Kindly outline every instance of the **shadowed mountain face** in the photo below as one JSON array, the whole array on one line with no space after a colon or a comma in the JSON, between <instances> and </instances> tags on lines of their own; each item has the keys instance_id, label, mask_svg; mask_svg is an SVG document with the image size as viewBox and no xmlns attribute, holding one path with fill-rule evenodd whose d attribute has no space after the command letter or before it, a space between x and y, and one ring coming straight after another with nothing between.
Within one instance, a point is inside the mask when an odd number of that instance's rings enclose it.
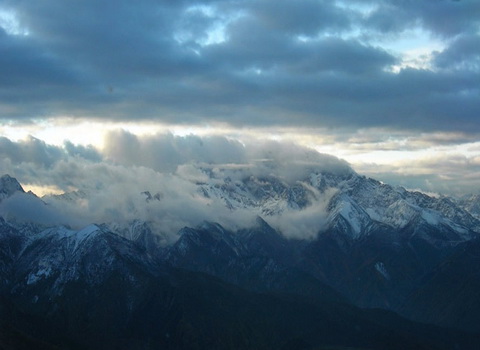
<instances>
[{"instance_id":1,"label":"shadowed mountain face","mask_svg":"<svg viewBox=\"0 0 480 350\"><path fill-rule=\"evenodd\" d=\"M11 196L16 192L20 192L23 193L24 191L22 187L15 178L12 177L8 175L3 175L0 179L0 200L7 198Z\"/></svg>"},{"instance_id":2,"label":"shadowed mountain face","mask_svg":"<svg viewBox=\"0 0 480 350\"><path fill-rule=\"evenodd\" d=\"M205 222L196 227L182 229L175 244L164 246L148 222L135 221L128 227L116 224L90 225L78 230L57 226L47 228L26 222L0 220L0 346L13 348L132 349L264 349L277 348L292 349L345 348L378 349L475 349L480 339L474 332L479 332L477 296L479 291L477 221L451 200L431 198L419 193L411 193L351 174L340 178L330 175L320 176L310 178L317 195L333 184L338 188L326 207L328 213L325 226L317 236L309 239L287 238L267 223L279 209L308 207L311 188L296 185L290 191L287 183L266 179L255 186L250 178L239 191L230 185L227 193L219 186L204 190L212 194L237 199L230 202L234 215L235 205L245 205L247 196L260 208L269 207L269 214L248 228L230 230L216 223ZM17 181L9 177L4 201L19 192L26 196ZM408 321L390 311L364 310L357 306L381 308L394 311L413 320L433 324L429 326ZM441 329L434 324L457 329Z\"/></svg>"},{"instance_id":3,"label":"shadowed mountain face","mask_svg":"<svg viewBox=\"0 0 480 350\"><path fill-rule=\"evenodd\" d=\"M380 349L388 344L390 349L441 349L441 343L420 326L412 333L396 327L396 323L407 322L393 315L389 316L388 322L377 322L372 315L346 303L334 291L313 280L297 276L299 283L309 287L310 298L299 297L303 292L287 289L283 280L273 286L266 285L264 289L284 290L289 293L259 293L245 290L204 274L171 268L149 258L142 249L130 241L92 225L78 232L62 229L49 230L28 239L14 255L5 278L7 282L2 289L2 305L3 337L9 342L40 343L43 347L117 349L147 348L188 349L241 349L290 348L291 344L302 344L302 348L324 345L353 346ZM451 341L461 334L451 333ZM290 276L287 272L286 279L294 283Z\"/></svg>"},{"instance_id":4,"label":"shadowed mountain face","mask_svg":"<svg viewBox=\"0 0 480 350\"><path fill-rule=\"evenodd\" d=\"M385 225L379 224L370 228L370 233L360 239L353 240L345 234L342 227L336 226L312 241L287 240L259 218L257 225L247 230L231 232L216 224L205 223L195 229L187 228L182 231L179 240L160 255L160 259L166 261L169 265L210 274L232 283L257 291L271 291L292 293L315 299L320 296L330 300L343 301L347 300L359 306L384 308L403 313L405 305L416 291L423 287L425 278L436 269L439 264L461 252L464 246L474 245L477 240L465 242L461 245L436 246L421 237L436 234L428 227L414 226L395 231ZM469 275L460 273L458 278L471 279ZM434 292L442 295L444 291L440 288ZM429 322L436 323L440 320L430 319ZM457 327L463 328L463 323L457 323ZM340 292L342 299L334 291Z\"/></svg>"},{"instance_id":5,"label":"shadowed mountain face","mask_svg":"<svg viewBox=\"0 0 480 350\"><path fill-rule=\"evenodd\" d=\"M480 264L480 241L476 240L461 245L449 256L428 273L422 280L421 286L410 295L401 312L408 317L422 322L439 324L444 326L461 328L472 331L480 331L480 301L478 297L480 289L480 273L478 268Z\"/></svg>"}]
</instances>

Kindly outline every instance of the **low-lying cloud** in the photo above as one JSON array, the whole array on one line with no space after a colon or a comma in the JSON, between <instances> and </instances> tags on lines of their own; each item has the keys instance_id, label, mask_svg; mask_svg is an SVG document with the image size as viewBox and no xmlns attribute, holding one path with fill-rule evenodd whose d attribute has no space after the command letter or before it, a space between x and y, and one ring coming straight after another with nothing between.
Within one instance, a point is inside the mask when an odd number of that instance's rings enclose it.
<instances>
[{"instance_id":1,"label":"low-lying cloud","mask_svg":"<svg viewBox=\"0 0 480 350\"><path fill-rule=\"evenodd\" d=\"M27 194L18 194L1 203L1 215L21 221L28 219L46 225L64 224L76 228L92 223L111 223L123 225L134 220L150 222L155 231L164 236L166 243L175 241L178 230L185 226L195 226L206 220L219 223L231 229L252 226L257 216L263 215L261 208L249 207L230 208L221 196L206 196L198 186L221 186L227 181L235 184L251 177L262 178L274 176L287 184L293 185L305 180L311 171L347 174L354 172L345 161L294 144L270 141L245 144L235 140L223 137L175 136L169 133L141 137L125 131L109 133L105 140L105 147L101 150L90 147L76 146L66 142L63 146L53 146L33 138L18 142L3 140L10 147L1 156L0 161L3 171L15 177L22 183L53 186L68 193L64 196L49 195L43 198L47 205L38 198ZM290 238L313 238L323 226L326 219L326 207L331 196L308 189L311 194L308 205L302 208L284 208L279 215L272 215L266 218L269 223Z\"/></svg>"},{"instance_id":2,"label":"low-lying cloud","mask_svg":"<svg viewBox=\"0 0 480 350\"><path fill-rule=\"evenodd\" d=\"M352 171L348 163L333 156L319 153L311 149L299 146L291 142L267 141L258 141L244 144L239 141L220 136L210 136L202 137L194 135L189 135L181 137L167 133L140 137L123 130L108 133L103 151L104 156L115 163L130 166L144 166L159 172L173 173L177 171L184 172L183 165L207 166L215 170L222 168L224 172L231 168L229 176L237 176L244 177L249 175L260 176L266 176L272 174L290 182L301 180L310 172L314 170L339 173Z\"/></svg>"},{"instance_id":3,"label":"low-lying cloud","mask_svg":"<svg viewBox=\"0 0 480 350\"><path fill-rule=\"evenodd\" d=\"M285 211L278 215L264 218L270 225L284 234L287 238L300 239L312 239L316 238L319 232L324 229L328 218L328 212L327 207L330 201L337 191L334 189L329 189L324 193L320 193L311 187L311 192L315 194L314 198L311 198L311 204L308 206L300 210L294 210L290 209Z\"/></svg>"},{"instance_id":4,"label":"low-lying cloud","mask_svg":"<svg viewBox=\"0 0 480 350\"><path fill-rule=\"evenodd\" d=\"M307 186L305 181L313 171L347 175L354 172L345 161L290 142L261 140L240 141L236 139L218 136L177 136L170 133L142 136L121 130L107 134L102 150L91 146L80 146L67 142L60 146L50 145L33 137L20 141L12 141L6 138L0 138L0 170L17 178L23 185L69 193L69 201L50 195L42 199L49 205L25 195L13 197L1 205L1 215L19 220L28 218L44 225L63 224L76 228L92 223L115 223L122 225L136 219L150 222L155 231L163 235L166 243L175 241L178 230L185 226L193 227L205 220L219 223L233 229L252 225L257 216L261 216L271 225L291 238L313 238L327 221L327 206L332 193L317 193L311 187L305 190L309 195L308 204L300 208L291 208L284 202L277 204L280 209L273 215L249 207L232 209L221 195L207 196L200 190L201 186L224 187L228 192L228 185L233 190L251 177L258 179L276 177L288 186ZM439 193L466 193L478 186L479 161L475 155L461 154L457 152L438 156L433 155L385 164L364 163L359 165L361 172L392 184Z\"/></svg>"},{"instance_id":5,"label":"low-lying cloud","mask_svg":"<svg viewBox=\"0 0 480 350\"><path fill-rule=\"evenodd\" d=\"M0 216L9 221L21 223L31 222L42 225L51 226L64 224L68 222L72 222L74 218L69 216L65 216L58 210L54 207L47 205L38 198L28 193L15 192L16 193L0 202Z\"/></svg>"}]
</instances>

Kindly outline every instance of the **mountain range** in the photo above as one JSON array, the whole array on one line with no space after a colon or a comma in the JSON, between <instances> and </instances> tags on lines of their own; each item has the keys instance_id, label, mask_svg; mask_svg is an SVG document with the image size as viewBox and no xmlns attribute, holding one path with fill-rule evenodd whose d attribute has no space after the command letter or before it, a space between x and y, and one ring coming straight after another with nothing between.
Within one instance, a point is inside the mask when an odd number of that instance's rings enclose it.
<instances>
[{"instance_id":1,"label":"mountain range","mask_svg":"<svg viewBox=\"0 0 480 350\"><path fill-rule=\"evenodd\" d=\"M480 260L480 198L474 195L458 199L441 196L436 197L390 185L362 176L349 169L338 171L311 171L300 180L292 181L275 175L215 177L208 169L202 169L207 176L195 183L198 195L205 200L206 206L218 201L228 209L232 217L243 215L245 211L254 214L255 220L230 226L206 220L193 227L183 227L172 242L167 242L154 224L149 221L99 222L76 228L65 225L52 225L28 216L20 218L10 212L16 196L27 197L33 208L54 208L87 200L91 194L79 191L41 198L25 192L17 180L7 175L0 177L0 348L143 349L353 349L476 349L480 341L480 275L478 271ZM139 192L146 206L165 199L162 193Z\"/></svg>"}]
</instances>

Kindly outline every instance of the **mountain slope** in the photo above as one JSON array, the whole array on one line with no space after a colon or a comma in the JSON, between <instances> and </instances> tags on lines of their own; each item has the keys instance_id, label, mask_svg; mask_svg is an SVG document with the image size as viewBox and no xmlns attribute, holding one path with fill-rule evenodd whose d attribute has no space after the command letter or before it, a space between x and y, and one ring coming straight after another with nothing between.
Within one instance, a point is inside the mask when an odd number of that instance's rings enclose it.
<instances>
[{"instance_id":1,"label":"mountain slope","mask_svg":"<svg viewBox=\"0 0 480 350\"><path fill-rule=\"evenodd\" d=\"M1 321L16 331L10 334L24 334L27 340L10 335L6 342L29 342L74 349L152 349L156 348L175 349L245 349L290 348L292 344L301 344L301 348L324 346L350 346L382 349L386 344L391 349L443 349L434 338L425 334L421 327L412 332L397 331L395 325L400 319L393 318L387 323L379 324L361 310L347 304L330 300L311 302L293 295L287 296L249 292L206 275L159 265L148 257L145 252L132 242L93 225L78 232L61 228L49 230L29 237L20 251L16 252L16 260L13 264L13 279L2 288ZM451 333L451 342L462 335Z\"/></svg>"},{"instance_id":2,"label":"mountain slope","mask_svg":"<svg viewBox=\"0 0 480 350\"><path fill-rule=\"evenodd\" d=\"M186 228L180 231L180 239L166 251L163 260L168 264L172 266L190 270L204 272L248 289L261 292L289 293L303 296L312 299L320 299L324 301L345 302L345 298L320 281L309 274L295 267L296 254L304 243L289 241L259 218L255 227L235 232L227 231L219 225L206 222L196 228Z\"/></svg>"},{"instance_id":3,"label":"mountain slope","mask_svg":"<svg viewBox=\"0 0 480 350\"><path fill-rule=\"evenodd\" d=\"M199 184L199 192L208 198L216 198L224 202L226 206L233 209L248 208L257 208L256 212L268 222L268 217L284 213L289 210L299 210L307 208L319 200L327 199L330 194L335 193L329 201L327 213L329 217L328 222L334 222L336 216L342 216L347 222L355 239L364 234L368 234L368 227L373 222L385 224L396 230L402 229L419 216L429 225L433 227L448 227L456 234L449 239L457 241L462 241L471 239L476 235L472 232L480 230L480 221L452 200L446 197L434 198L418 192L411 192L401 188L396 188L372 179L366 178L350 171L339 173L322 173L314 172L292 184L272 175L258 178L253 176L234 181L230 178L222 179L216 179L210 183ZM318 226L317 231L323 228Z\"/></svg>"},{"instance_id":4,"label":"mountain slope","mask_svg":"<svg viewBox=\"0 0 480 350\"><path fill-rule=\"evenodd\" d=\"M13 195L15 192L19 192L24 193L24 191L22 187L18 181L14 178L10 176L6 174L0 177L0 201Z\"/></svg>"},{"instance_id":5,"label":"mountain slope","mask_svg":"<svg viewBox=\"0 0 480 350\"><path fill-rule=\"evenodd\" d=\"M480 331L480 302L478 297L480 289L480 274L478 268L480 264L480 241L477 240L460 245L453 254L443 261L424 277L422 285L410 296L401 311L404 315L422 322L433 323L445 326L475 331Z\"/></svg>"},{"instance_id":6,"label":"mountain slope","mask_svg":"<svg viewBox=\"0 0 480 350\"><path fill-rule=\"evenodd\" d=\"M462 249L475 251L479 221L454 201L444 197L436 198L390 186L348 171L339 173L313 172L301 181L289 182L276 176L217 179L197 184L199 192L210 201L223 201L234 218L238 210L249 210L251 214L261 214L254 225L227 228L217 223L205 221L195 227L186 227L169 237L179 237L172 245L154 230L162 225L139 221L93 224L78 230L59 225L48 228L26 221L0 221L0 266L2 295L11 303L12 314L17 315L21 334L45 317L71 341L86 346L74 333L78 328L90 332L88 321L94 318L92 336L96 344L106 344L110 338L120 336L119 330L134 327L125 321L134 318L143 323L141 313L149 313L146 301L157 287L161 293L188 293L177 289L181 278L196 280L189 288L211 288L210 283L218 285L212 293L227 294L233 308L236 295L255 300L261 292L267 299L290 300L319 309L326 319L336 316L331 305L346 311L340 316L354 323L352 317L364 318L365 314L349 304L367 308L381 308L401 313L415 320L473 331L480 331L472 313L464 312L480 290L474 272L464 269L469 260L462 260ZM2 203L8 202L20 193L45 206L54 207L29 194L22 193L11 178ZM170 302L159 297L161 302L154 311L178 328L185 325L162 307ZM465 298L452 298L444 281L455 276L455 284L469 286L457 292ZM72 314L85 312L100 299L105 313L91 313L65 323ZM55 344L54 330L41 330L35 335L46 334L40 340ZM326 344L313 336L309 341L300 333L281 332L314 344ZM102 336L96 333L101 325L110 322L117 325ZM279 321L263 319L274 327L267 332L278 333ZM183 309L185 300L175 299L175 309ZM199 303L212 304L206 291ZM224 329L221 333L230 341L235 335ZM118 290L115 300L107 299L112 290ZM263 336L250 335L260 343L266 341ZM144 194L139 194L142 200L137 203L149 205ZM317 234L297 234L313 228ZM76 200L76 196L63 196L61 200ZM288 340L279 335L277 346ZM386 327L391 331L392 325L377 324L369 318L377 326ZM248 317L256 318L255 305ZM88 202L88 195L83 193L80 200ZM149 199L156 203L165 199L159 195L157 200ZM425 310L423 317L415 310ZM70 310L64 315L58 310ZM114 323L117 318L125 323ZM434 310L452 310L446 313ZM221 292L225 288L231 292Z\"/></svg>"}]
</instances>

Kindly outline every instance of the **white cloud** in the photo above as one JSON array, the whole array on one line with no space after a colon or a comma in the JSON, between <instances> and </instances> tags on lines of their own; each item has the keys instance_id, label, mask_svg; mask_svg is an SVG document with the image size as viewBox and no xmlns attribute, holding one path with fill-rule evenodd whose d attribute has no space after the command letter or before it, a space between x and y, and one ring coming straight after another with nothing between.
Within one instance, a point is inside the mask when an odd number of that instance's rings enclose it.
<instances>
[{"instance_id":1,"label":"white cloud","mask_svg":"<svg viewBox=\"0 0 480 350\"><path fill-rule=\"evenodd\" d=\"M312 239L316 238L319 232L324 229L327 222L328 213L327 209L329 202L336 193L336 189L330 189L321 194L313 188L309 189L316 194L314 198L311 198L311 204L308 206L300 210L288 209L279 215L272 216L263 218L272 226L284 234L287 238L298 239Z\"/></svg>"},{"instance_id":2,"label":"white cloud","mask_svg":"<svg viewBox=\"0 0 480 350\"><path fill-rule=\"evenodd\" d=\"M202 137L190 135L178 136L163 134L139 136L123 131L108 133L103 152L90 147L78 146L66 143L62 147L49 145L37 139L15 142L4 140L10 151L3 153L0 160L7 171L24 183L67 191L74 189L85 195L72 196L66 201L52 195L43 198L49 205L41 210L27 203L22 212L14 199L5 204L3 214L13 216L27 216L36 208L39 216L31 215L43 223L63 223L77 228L90 223L113 223L124 224L136 219L149 222L170 242L176 239L177 230L185 226L195 226L205 220L219 223L233 229L252 225L257 215L262 215L261 208L229 209L221 197L206 198L199 190L198 183L222 184L226 178L240 182L253 176L260 178L273 175L290 184L295 184L306 177L311 171L352 172L348 164L340 160L294 144L275 141L265 141L247 144L220 136ZM325 208L330 196L317 194L310 199L311 204L303 209L286 209L279 218L270 217L272 224L290 237L311 237L319 231L325 218ZM151 194L152 199L147 200L146 191Z\"/></svg>"},{"instance_id":3,"label":"white cloud","mask_svg":"<svg viewBox=\"0 0 480 350\"><path fill-rule=\"evenodd\" d=\"M221 198L207 198L199 192L198 184L223 185L225 179L239 183L251 176L261 179L272 175L295 187L313 171L344 173L353 171L347 163L338 159L286 141L258 140L246 138L243 142L220 136L198 136L192 135L176 136L172 134L136 135L126 131L114 131L107 135L104 150L65 143L61 146L54 146L33 138L16 142L3 138L0 167L4 172L16 177L22 183L42 188L68 192L74 189L86 194L61 202L53 197L44 198L50 205L45 207L26 201L22 212L21 198L15 198L3 205L2 214L19 218L35 211L38 215L31 216L43 223L62 223L77 227L91 223L116 222L121 224L136 219L151 222L168 242L175 240L177 231L184 226L195 226L205 220L216 222L233 229L250 225L261 211L248 209L229 210ZM391 184L440 193L463 193L478 185L479 162L477 144L469 142L470 138L460 134L421 135L410 140L409 157L387 162L357 162L360 172ZM311 197L307 206L301 209L284 208L279 216L265 216L265 220L289 237L311 238L317 234L325 222L326 208L332 194L328 192L320 194L308 188ZM362 145L372 153L379 137L368 133L359 133L353 144ZM446 149L459 140L466 143L452 152L444 153ZM399 134L397 138L387 142L399 143L404 134ZM346 137L342 142L349 143L354 139ZM391 154L387 146L382 155ZM149 192L153 199L148 200L145 191ZM439 152L431 153L435 148ZM353 161L355 153L351 153Z\"/></svg>"},{"instance_id":4,"label":"white cloud","mask_svg":"<svg viewBox=\"0 0 480 350\"><path fill-rule=\"evenodd\" d=\"M25 36L29 35L29 31L26 27L22 26L18 18L18 17L14 11L0 8L0 26L7 34Z\"/></svg>"}]
</instances>

